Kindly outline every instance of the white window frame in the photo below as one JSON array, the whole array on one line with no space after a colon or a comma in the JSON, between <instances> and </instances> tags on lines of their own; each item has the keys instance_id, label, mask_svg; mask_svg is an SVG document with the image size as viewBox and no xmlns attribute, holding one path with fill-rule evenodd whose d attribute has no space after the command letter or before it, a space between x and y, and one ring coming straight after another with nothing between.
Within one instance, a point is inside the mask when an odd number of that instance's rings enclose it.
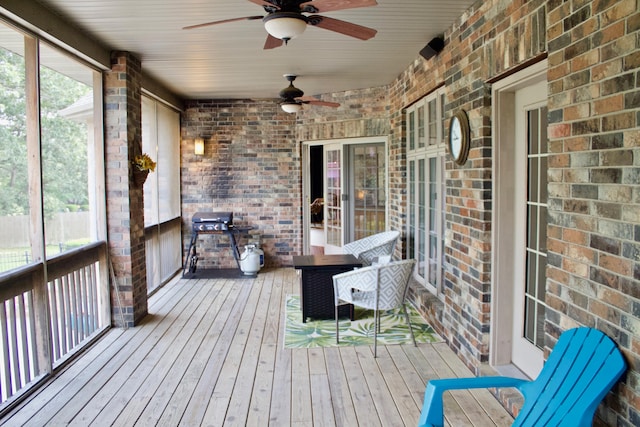
<instances>
[{"instance_id":1,"label":"white window frame","mask_svg":"<svg viewBox=\"0 0 640 427\"><path fill-rule=\"evenodd\" d=\"M417 260L418 267L414 272L414 276L417 282L421 284L440 299L444 299L443 288L444 232L445 188L445 158L446 154L444 110L444 88L439 88L406 109L407 193L407 237L406 256ZM424 194L420 194L420 187L411 183L411 165L417 165L420 161L424 162L424 173L425 179ZM435 235L438 243L435 248L436 254L432 256L428 238L429 230L429 209L433 207L438 214L434 218L432 231ZM430 162L435 158L435 168L436 206L430 206L429 182ZM424 234L424 254L420 254L420 233L416 232L412 234L413 230L420 230L421 226L426 230ZM424 224L420 224L420 204L411 202L420 200L421 195L424 201ZM429 114L435 104L435 124L429 127ZM419 123L424 125L424 139L421 143ZM429 259L435 259L435 266L430 266ZM412 235L415 237L412 245L409 240Z\"/></svg>"}]
</instances>

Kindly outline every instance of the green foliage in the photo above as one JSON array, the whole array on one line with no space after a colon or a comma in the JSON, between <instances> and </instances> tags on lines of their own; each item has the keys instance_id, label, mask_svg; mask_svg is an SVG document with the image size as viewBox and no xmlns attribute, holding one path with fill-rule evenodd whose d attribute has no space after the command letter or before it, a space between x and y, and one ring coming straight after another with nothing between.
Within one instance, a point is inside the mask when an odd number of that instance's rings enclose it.
<instances>
[{"instance_id":1,"label":"green foliage","mask_svg":"<svg viewBox=\"0 0 640 427\"><path fill-rule=\"evenodd\" d=\"M88 204L87 171L87 135L86 124L77 122L61 116L59 112L91 92L91 88L51 69L40 66L40 108L41 146L44 204L45 214L69 210L69 206L76 206L71 210L77 210ZM29 214L29 195L26 139L27 135L24 57L0 48L0 195L0 215Z\"/></svg>"},{"instance_id":2,"label":"green foliage","mask_svg":"<svg viewBox=\"0 0 640 427\"><path fill-rule=\"evenodd\" d=\"M0 215L24 214L28 212L28 194L26 156L26 132L24 62L23 58L8 51L0 50L0 191L2 195L0 199Z\"/></svg>"}]
</instances>

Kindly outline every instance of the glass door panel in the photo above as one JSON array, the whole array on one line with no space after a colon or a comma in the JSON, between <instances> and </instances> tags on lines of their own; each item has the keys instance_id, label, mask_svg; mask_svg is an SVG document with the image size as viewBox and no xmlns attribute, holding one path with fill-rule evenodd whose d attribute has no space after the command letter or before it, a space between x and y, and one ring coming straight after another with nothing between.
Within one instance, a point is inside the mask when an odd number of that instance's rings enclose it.
<instances>
[{"instance_id":1,"label":"glass door panel","mask_svg":"<svg viewBox=\"0 0 640 427\"><path fill-rule=\"evenodd\" d=\"M384 144L366 144L354 145L350 147L350 161L353 177L351 181L353 185L350 193L354 195L352 214L353 222L351 241L356 240L384 231L386 227L386 182L385 151Z\"/></svg>"},{"instance_id":2,"label":"glass door panel","mask_svg":"<svg viewBox=\"0 0 640 427\"><path fill-rule=\"evenodd\" d=\"M427 233L426 230L427 225L426 220L427 209L426 198L426 160L423 158L418 160L417 181L416 185L418 190L417 199L417 216L418 220L417 227L418 231L417 236L417 251L416 256L418 267L417 271L420 277L425 278L427 269L426 238Z\"/></svg>"},{"instance_id":3,"label":"glass door panel","mask_svg":"<svg viewBox=\"0 0 640 427\"><path fill-rule=\"evenodd\" d=\"M343 215L342 200L343 196L342 183L343 179L342 174L342 159L343 161L342 146L326 146L324 155L325 163L325 168L324 172L325 180L325 211L326 215L325 222L325 254L337 254L342 253L343 239Z\"/></svg>"},{"instance_id":4,"label":"glass door panel","mask_svg":"<svg viewBox=\"0 0 640 427\"><path fill-rule=\"evenodd\" d=\"M437 276L439 264L439 254L440 256L439 245L441 240L438 233L439 230L438 223L440 212L437 199L438 191L437 169L436 164L438 159L432 156L429 160L429 170L428 193L429 197L428 210L428 225L429 247L428 260L429 258L428 282L434 286L437 286Z\"/></svg>"},{"instance_id":5,"label":"glass door panel","mask_svg":"<svg viewBox=\"0 0 640 427\"><path fill-rule=\"evenodd\" d=\"M417 232L416 227L417 227L416 216L417 205L416 194L416 176L417 160L413 159L408 159L408 192L407 196L408 200L408 213L406 244L406 258L410 259L415 257L415 252L417 236Z\"/></svg>"},{"instance_id":6,"label":"glass door panel","mask_svg":"<svg viewBox=\"0 0 640 427\"><path fill-rule=\"evenodd\" d=\"M523 220L515 223L513 233L517 238L514 242L516 262L523 267L517 269L514 275L513 302L512 363L534 379L542 368L543 360L545 306L546 266L547 198L547 131L546 82L543 81L515 91L516 132L515 159L516 163L514 179L516 192L515 194L514 215Z\"/></svg>"},{"instance_id":7,"label":"glass door panel","mask_svg":"<svg viewBox=\"0 0 640 427\"><path fill-rule=\"evenodd\" d=\"M547 115L546 106L527 111L528 133L528 166L527 235L526 250L527 256L526 267L524 335L533 344L542 349L544 345L544 325L546 282L546 262L547 258L546 247L547 205L547 175L546 170L547 150L546 119Z\"/></svg>"}]
</instances>

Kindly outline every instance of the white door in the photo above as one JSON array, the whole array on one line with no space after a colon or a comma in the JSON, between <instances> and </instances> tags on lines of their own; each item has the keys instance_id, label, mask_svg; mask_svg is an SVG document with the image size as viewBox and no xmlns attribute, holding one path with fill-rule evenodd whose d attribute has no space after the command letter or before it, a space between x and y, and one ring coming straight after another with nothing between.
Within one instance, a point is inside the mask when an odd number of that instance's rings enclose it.
<instances>
[{"instance_id":1,"label":"white door","mask_svg":"<svg viewBox=\"0 0 640 427\"><path fill-rule=\"evenodd\" d=\"M494 83L492 92L494 120L492 126L495 148L493 152L493 188L494 214L492 220L492 282L490 363L500 372L510 375L517 375L514 367L529 378L536 378L543 365L546 275L547 191L547 62L544 60Z\"/></svg>"},{"instance_id":2,"label":"white door","mask_svg":"<svg viewBox=\"0 0 640 427\"><path fill-rule=\"evenodd\" d=\"M326 145L324 149L324 175L325 183L324 187L325 191L324 201L325 209L324 213L325 237L325 243L324 254L341 254L342 250L344 233L343 228L345 211L343 204L343 156L342 145Z\"/></svg>"},{"instance_id":3,"label":"white door","mask_svg":"<svg viewBox=\"0 0 640 427\"><path fill-rule=\"evenodd\" d=\"M542 368L543 362L546 274L547 192L547 132L546 81L517 90L515 94L515 160L516 164L514 201L515 215L515 262L517 266L514 270L512 362L531 378L536 377Z\"/></svg>"}]
</instances>

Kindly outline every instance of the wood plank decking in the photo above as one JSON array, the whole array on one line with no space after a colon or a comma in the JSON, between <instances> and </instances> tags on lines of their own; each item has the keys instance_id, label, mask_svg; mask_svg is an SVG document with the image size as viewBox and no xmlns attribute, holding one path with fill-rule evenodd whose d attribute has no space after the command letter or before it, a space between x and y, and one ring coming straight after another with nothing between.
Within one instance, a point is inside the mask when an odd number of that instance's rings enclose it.
<instances>
[{"instance_id":1,"label":"wood plank decking","mask_svg":"<svg viewBox=\"0 0 640 427\"><path fill-rule=\"evenodd\" d=\"M373 349L368 346L314 349L283 349L284 300L287 294L299 293L298 275L293 268L265 270L254 279L220 279L174 280L149 299L149 316L136 328L111 330L96 344L0 422L4 426L110 426L356 426L415 426L419 416L426 380L436 377L465 376L472 375L444 343L379 347L377 360L373 358ZM454 392L445 396L445 412L451 426L511 426L512 418L486 390Z\"/></svg>"}]
</instances>

